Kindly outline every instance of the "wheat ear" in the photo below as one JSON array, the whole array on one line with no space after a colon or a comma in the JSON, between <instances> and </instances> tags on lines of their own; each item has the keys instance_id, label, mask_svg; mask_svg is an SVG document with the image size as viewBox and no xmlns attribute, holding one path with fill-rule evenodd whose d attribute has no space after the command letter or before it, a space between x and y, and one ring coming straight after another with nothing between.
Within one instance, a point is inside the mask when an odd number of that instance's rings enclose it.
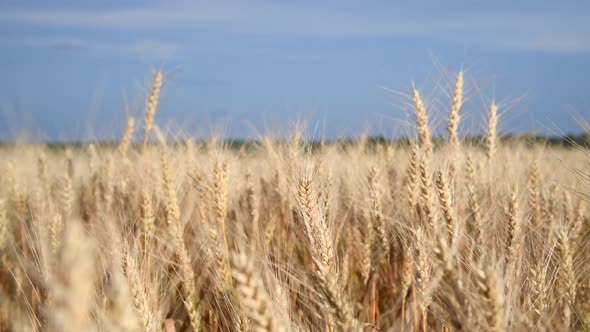
<instances>
[{"instance_id":1,"label":"wheat ear","mask_svg":"<svg viewBox=\"0 0 590 332\"><path fill-rule=\"evenodd\" d=\"M489 266L484 269L479 269L476 274L477 278L477 284L486 304L486 309L485 314L488 324L489 331L493 331L497 332L506 331L504 315L504 298L503 293L500 289L497 278Z\"/></svg>"},{"instance_id":2,"label":"wheat ear","mask_svg":"<svg viewBox=\"0 0 590 332\"><path fill-rule=\"evenodd\" d=\"M506 247L507 257L506 255L507 262L512 262L517 256L519 252L520 245L521 225L520 220L518 217L518 203L516 195L517 190L515 185L511 192L508 206L507 219L507 234Z\"/></svg>"},{"instance_id":3,"label":"wheat ear","mask_svg":"<svg viewBox=\"0 0 590 332\"><path fill-rule=\"evenodd\" d=\"M48 199L49 191L49 177L48 172L47 159L45 153L41 152L38 157L37 166L38 176L39 180L38 197L40 205L40 210L49 210L50 200Z\"/></svg>"},{"instance_id":4,"label":"wheat ear","mask_svg":"<svg viewBox=\"0 0 590 332\"><path fill-rule=\"evenodd\" d=\"M557 247L559 263L558 264L557 287L557 292L560 297L563 308L563 317L567 326L570 325L572 312L576 297L577 279L574 271L573 254L570 244L570 239L569 235L565 229L561 229L558 233L557 237L558 243Z\"/></svg>"},{"instance_id":5,"label":"wheat ear","mask_svg":"<svg viewBox=\"0 0 590 332\"><path fill-rule=\"evenodd\" d=\"M59 213L55 213L51 221L51 223L49 229L51 239L52 249L54 253L57 252L60 246L61 238L62 234L63 220L62 215Z\"/></svg>"},{"instance_id":6,"label":"wheat ear","mask_svg":"<svg viewBox=\"0 0 590 332\"><path fill-rule=\"evenodd\" d=\"M384 261L387 261L389 257L389 242L385 227L384 217L378 185L378 176L376 167L371 167L368 174L369 192L369 198L370 202L372 223L374 230L374 234L376 234L376 240L378 240L377 246L379 249L379 264Z\"/></svg>"},{"instance_id":7,"label":"wheat ear","mask_svg":"<svg viewBox=\"0 0 590 332\"><path fill-rule=\"evenodd\" d=\"M130 286L124 274L120 267L113 266L108 269L108 274L110 278L110 288L107 292L108 306L107 305L108 321L105 327L106 330L115 331L140 331L142 323L138 316Z\"/></svg>"},{"instance_id":8,"label":"wheat ear","mask_svg":"<svg viewBox=\"0 0 590 332\"><path fill-rule=\"evenodd\" d=\"M142 200L141 207L142 212L141 219L142 223L143 231L147 239L151 239L155 232L155 224L154 226L155 218L153 208L152 199L151 195L147 188L142 189L142 197L141 195Z\"/></svg>"},{"instance_id":9,"label":"wheat ear","mask_svg":"<svg viewBox=\"0 0 590 332\"><path fill-rule=\"evenodd\" d=\"M428 124L428 117L426 112L426 108L417 89L413 89L413 100L415 111L415 115L419 137L419 141L422 147L428 155L432 150L433 144L432 146L431 136Z\"/></svg>"},{"instance_id":10,"label":"wheat ear","mask_svg":"<svg viewBox=\"0 0 590 332\"><path fill-rule=\"evenodd\" d=\"M125 250L122 256L123 262L122 261L124 275L126 276L130 289L134 307L135 307L143 325L144 331L149 332L156 331L157 324L148 299L148 291L147 287L143 281L140 271L136 263L136 258L131 256L127 250Z\"/></svg>"},{"instance_id":11,"label":"wheat ear","mask_svg":"<svg viewBox=\"0 0 590 332\"><path fill-rule=\"evenodd\" d=\"M453 206L449 186L445 176L443 172L439 170L436 174L435 179L436 186L438 194L440 204L443 212L443 216L446 222L447 230L449 234L449 239L452 239L454 233L454 229L456 222L454 217Z\"/></svg>"},{"instance_id":12,"label":"wheat ear","mask_svg":"<svg viewBox=\"0 0 590 332\"><path fill-rule=\"evenodd\" d=\"M332 240L327 223L323 218L324 214L320 210L317 203L318 197L312 189L312 183L311 179L301 179L298 183L298 199L306 235L308 242L308 247L311 253L315 268L314 276L324 305L328 311L329 315L328 319L331 324L336 326L343 330L351 330L359 327L358 321L353 317L352 310L348 302L342 294L341 287L335 269L335 256L332 244Z\"/></svg>"},{"instance_id":13,"label":"wheat ear","mask_svg":"<svg viewBox=\"0 0 590 332\"><path fill-rule=\"evenodd\" d=\"M464 87L463 71L460 71L457 75L452 98L452 103L449 114L448 129L449 136L451 144L455 149L458 149L460 145L459 137L457 132L460 119L460 110L463 104L463 85Z\"/></svg>"},{"instance_id":14,"label":"wheat ear","mask_svg":"<svg viewBox=\"0 0 590 332\"><path fill-rule=\"evenodd\" d=\"M476 192L475 181L475 173L472 160L470 156L468 156L466 164L466 186L467 192L468 222L468 231L474 239L475 245L478 247L474 250L477 254L483 245L482 228L482 218L480 210L479 200Z\"/></svg>"},{"instance_id":15,"label":"wheat ear","mask_svg":"<svg viewBox=\"0 0 590 332\"><path fill-rule=\"evenodd\" d=\"M237 291L240 304L243 310L251 320L255 332L274 331L288 331L287 326L281 318L277 317L273 309L274 305L264 286L262 281L251 261L245 254L234 253L231 260L232 264L231 273L235 282L235 287Z\"/></svg>"},{"instance_id":16,"label":"wheat ear","mask_svg":"<svg viewBox=\"0 0 590 332\"><path fill-rule=\"evenodd\" d=\"M406 309L405 308L406 299L413 281L414 273L414 263L411 256L410 248L407 246L403 252L403 260L401 268L400 285L400 297L402 301L402 310ZM406 321L402 314L402 324Z\"/></svg>"},{"instance_id":17,"label":"wheat ear","mask_svg":"<svg viewBox=\"0 0 590 332\"><path fill-rule=\"evenodd\" d=\"M416 207L418 194L419 190L419 165L420 161L419 150L418 145L414 144L411 149L411 153L409 165L407 169L407 181L406 188L408 204L410 211L411 212L415 211Z\"/></svg>"},{"instance_id":18,"label":"wheat ear","mask_svg":"<svg viewBox=\"0 0 590 332\"><path fill-rule=\"evenodd\" d=\"M542 263L543 259L539 259L539 260L530 271L530 275L529 280L531 291L531 304L533 311L536 315L536 318L541 318L545 311L548 305L547 300L548 296L547 292L546 277L546 268L543 267Z\"/></svg>"},{"instance_id":19,"label":"wheat ear","mask_svg":"<svg viewBox=\"0 0 590 332\"><path fill-rule=\"evenodd\" d=\"M369 220L368 225L362 225L360 222L354 229L355 241L354 243L359 253L359 267L361 279L362 284L365 285L368 281L370 277L372 265L372 247L374 235L373 234L373 228Z\"/></svg>"},{"instance_id":20,"label":"wheat ear","mask_svg":"<svg viewBox=\"0 0 590 332\"><path fill-rule=\"evenodd\" d=\"M430 172L429 167L429 159L428 154L423 154L419 167L421 184L420 189L420 199L422 203L421 207L426 216L426 220L428 224L430 231L435 231L437 224L437 217L436 212L434 208L434 204L432 194L432 184Z\"/></svg>"},{"instance_id":21,"label":"wheat ear","mask_svg":"<svg viewBox=\"0 0 590 332\"><path fill-rule=\"evenodd\" d=\"M54 274L51 279L50 292L52 308L50 320L50 330L63 331L81 331L89 329L93 324L91 320L91 310L96 296L94 282L96 274L95 267L95 252L92 240L86 236L82 226L79 222L70 222L64 234L64 242L58 252L53 270Z\"/></svg>"},{"instance_id":22,"label":"wheat ear","mask_svg":"<svg viewBox=\"0 0 590 332\"><path fill-rule=\"evenodd\" d=\"M147 102L146 110L145 114L144 131L144 136L143 153L145 154L149 137L149 133L153 125L154 119L158 104L159 100L160 92L163 80L163 74L161 70L158 70L154 78L150 95Z\"/></svg>"},{"instance_id":23,"label":"wheat ear","mask_svg":"<svg viewBox=\"0 0 590 332\"><path fill-rule=\"evenodd\" d=\"M516 265L520 251L521 242L522 224L521 220L518 216L518 203L516 195L517 191L516 186L514 186L511 192L507 215L507 228L506 251L506 283L511 285L514 281L516 270Z\"/></svg>"},{"instance_id":24,"label":"wheat ear","mask_svg":"<svg viewBox=\"0 0 590 332\"><path fill-rule=\"evenodd\" d=\"M67 220L72 214L73 209L75 201L75 195L72 182L72 179L68 173L62 179L62 185L60 195L61 211L63 218Z\"/></svg>"},{"instance_id":25,"label":"wheat ear","mask_svg":"<svg viewBox=\"0 0 590 332\"><path fill-rule=\"evenodd\" d=\"M6 214L6 207L5 202L4 200L0 200L0 251L2 251L5 247L8 242L9 234L8 220Z\"/></svg>"},{"instance_id":26,"label":"wheat ear","mask_svg":"<svg viewBox=\"0 0 590 332\"><path fill-rule=\"evenodd\" d=\"M529 185L528 189L529 201L529 207L531 211L531 222L534 227L539 226L541 219L540 189L540 185L539 170L537 161L535 159L531 167L529 178Z\"/></svg>"},{"instance_id":27,"label":"wheat ear","mask_svg":"<svg viewBox=\"0 0 590 332\"><path fill-rule=\"evenodd\" d=\"M498 120L497 111L498 107L493 101L489 107L488 118L488 125L485 138L486 154L489 161L492 161L497 149L497 126Z\"/></svg>"},{"instance_id":28,"label":"wheat ear","mask_svg":"<svg viewBox=\"0 0 590 332\"><path fill-rule=\"evenodd\" d=\"M165 158L162 158L162 172L166 196L166 207L167 217L173 245L180 262L180 269L182 277L182 282L184 294L183 301L186 309L188 313L191 325L195 331L199 331L200 327L201 319L197 302L197 295L195 289L195 285L196 281L190 258L183 238L182 229L180 222L180 214L176 192L174 181L167 162Z\"/></svg>"},{"instance_id":29,"label":"wheat ear","mask_svg":"<svg viewBox=\"0 0 590 332\"><path fill-rule=\"evenodd\" d=\"M415 242L416 260L415 264L416 270L416 284L419 294L422 298L420 305L423 314L430 303L430 295L427 288L429 281L430 283L432 269L430 260L428 255L428 251L425 237L427 236L421 227L415 231Z\"/></svg>"},{"instance_id":30,"label":"wheat ear","mask_svg":"<svg viewBox=\"0 0 590 332\"><path fill-rule=\"evenodd\" d=\"M226 285L224 286L230 286L232 282L231 276L230 261L229 253L230 253L228 237L226 225L226 221L228 205L228 193L227 189L228 171L228 167L227 163L216 160L213 170L213 204L215 215L215 225L210 227L210 234L212 239L214 240L215 252L218 264L220 264L220 271ZM222 239L221 246L219 243L217 227L218 227Z\"/></svg>"},{"instance_id":31,"label":"wheat ear","mask_svg":"<svg viewBox=\"0 0 590 332\"><path fill-rule=\"evenodd\" d=\"M126 155L133 138L133 134L135 125L135 119L132 117L128 117L125 131L118 148L120 154L122 158L126 158Z\"/></svg>"},{"instance_id":32,"label":"wheat ear","mask_svg":"<svg viewBox=\"0 0 590 332\"><path fill-rule=\"evenodd\" d=\"M324 215L318 210L317 197L313 191L310 179L301 179L298 185L298 197L299 203L302 209L303 222L312 256L316 261L316 265L322 265L329 269L334 266L335 258L328 226L323 218L317 218Z\"/></svg>"},{"instance_id":33,"label":"wheat ear","mask_svg":"<svg viewBox=\"0 0 590 332\"><path fill-rule=\"evenodd\" d=\"M166 200L165 204L167 220L170 231L173 236L177 235L179 231L180 223L180 211L179 211L177 195L174 180L171 172L170 167L168 162L163 155L161 160L162 168L162 176L164 189Z\"/></svg>"},{"instance_id":34,"label":"wheat ear","mask_svg":"<svg viewBox=\"0 0 590 332\"><path fill-rule=\"evenodd\" d=\"M246 199L248 211L251 221L254 238L257 242L259 239L259 198L256 192L253 180L252 179L252 174L250 170L247 170L246 175Z\"/></svg>"}]
</instances>

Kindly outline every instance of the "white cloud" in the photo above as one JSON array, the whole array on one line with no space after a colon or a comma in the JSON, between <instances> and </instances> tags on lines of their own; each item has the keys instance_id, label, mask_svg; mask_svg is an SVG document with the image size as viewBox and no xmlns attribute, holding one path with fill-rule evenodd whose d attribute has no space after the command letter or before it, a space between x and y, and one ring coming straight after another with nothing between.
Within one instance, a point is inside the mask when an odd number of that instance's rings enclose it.
<instances>
[{"instance_id":1,"label":"white cloud","mask_svg":"<svg viewBox=\"0 0 590 332\"><path fill-rule=\"evenodd\" d=\"M81 29L127 30L163 33L168 32L194 31L200 29L235 32L254 33L288 36L311 36L321 38L332 38L394 36L414 37L423 36L455 42L465 42L490 47L578 53L590 51L590 39L586 38L590 31L590 26L584 13L531 12L527 13L485 12L437 12L425 10L419 15L416 10L397 11L392 8L371 11L365 7L356 9L337 6L333 9L245 2L229 4L196 2L182 5L175 4L164 7L150 7L104 10L33 10L3 9L0 13L0 24L11 24Z\"/></svg>"}]
</instances>

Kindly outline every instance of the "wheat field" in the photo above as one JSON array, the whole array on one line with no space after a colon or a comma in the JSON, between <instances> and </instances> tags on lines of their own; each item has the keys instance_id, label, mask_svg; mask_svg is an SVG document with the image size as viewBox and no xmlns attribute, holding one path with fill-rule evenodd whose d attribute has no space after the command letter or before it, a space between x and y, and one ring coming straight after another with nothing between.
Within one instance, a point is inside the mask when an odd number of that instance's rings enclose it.
<instances>
[{"instance_id":1,"label":"wheat field","mask_svg":"<svg viewBox=\"0 0 590 332\"><path fill-rule=\"evenodd\" d=\"M169 142L153 128L164 76L156 73L143 120L130 118L118 145L87 144L59 147L37 144L6 145L0 148L0 330L5 331L508 331L572 331L590 329L589 215L585 203L588 185L587 152L583 146L563 147L502 138L498 133L498 107L491 103L483 139L466 141L459 135L463 101L463 73L458 73L448 111L447 135L432 138L427 106L416 89L413 94L417 136L408 143L375 141L363 136L352 143L312 142L296 129L286 141L268 137L235 148L220 140Z\"/></svg>"}]
</instances>

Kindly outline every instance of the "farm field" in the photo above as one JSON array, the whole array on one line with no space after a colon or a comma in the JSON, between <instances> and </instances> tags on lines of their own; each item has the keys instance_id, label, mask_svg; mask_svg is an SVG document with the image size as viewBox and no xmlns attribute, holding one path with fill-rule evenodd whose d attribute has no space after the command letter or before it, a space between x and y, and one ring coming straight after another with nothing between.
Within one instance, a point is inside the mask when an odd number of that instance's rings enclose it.
<instances>
[{"instance_id":1,"label":"farm field","mask_svg":"<svg viewBox=\"0 0 590 332\"><path fill-rule=\"evenodd\" d=\"M447 135L433 139L427 109L417 89L411 92L417 134L407 142L376 141L362 136L350 143L310 141L303 130L294 129L288 139L264 138L231 148L223 139L169 141L153 127L162 85L166 78L156 73L143 119L130 119L116 146L97 143L55 147L42 144L17 144L0 146L0 331L440 331L576 331L590 329L590 215L587 208L589 154L585 146L577 144L551 145L498 135L498 107L491 103L483 137L467 140L459 135L463 98L463 75L458 73L448 111Z\"/></svg>"}]
</instances>

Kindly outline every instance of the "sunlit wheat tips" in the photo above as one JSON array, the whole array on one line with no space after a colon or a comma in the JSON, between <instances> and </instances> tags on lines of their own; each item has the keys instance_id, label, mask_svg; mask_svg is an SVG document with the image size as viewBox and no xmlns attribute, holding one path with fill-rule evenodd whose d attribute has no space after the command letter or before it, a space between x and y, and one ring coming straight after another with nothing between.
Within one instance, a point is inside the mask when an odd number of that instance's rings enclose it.
<instances>
[{"instance_id":1,"label":"sunlit wheat tips","mask_svg":"<svg viewBox=\"0 0 590 332\"><path fill-rule=\"evenodd\" d=\"M497 149L497 133L498 117L497 112L498 108L494 101L489 105L488 118L488 124L485 138L486 154L489 161L492 161L496 153Z\"/></svg>"},{"instance_id":2,"label":"sunlit wheat tips","mask_svg":"<svg viewBox=\"0 0 590 332\"><path fill-rule=\"evenodd\" d=\"M426 153L431 153L433 146L429 126L429 122L426 108L424 103L418 90L413 88L413 95L412 99L414 104L415 116L417 126L418 134L419 141L421 146Z\"/></svg>"},{"instance_id":3,"label":"sunlit wheat tips","mask_svg":"<svg viewBox=\"0 0 590 332\"><path fill-rule=\"evenodd\" d=\"M149 133L152 128L157 107L159 102L160 92L163 80L163 74L161 70L158 70L154 78L150 95L149 95L146 107L144 125L144 140L143 147L144 155L146 150L149 137Z\"/></svg>"},{"instance_id":4,"label":"sunlit wheat tips","mask_svg":"<svg viewBox=\"0 0 590 332\"><path fill-rule=\"evenodd\" d=\"M452 96L452 102L451 107L449 112L448 129L449 138L452 146L456 149L459 148L460 143L458 133L458 128L461 117L460 113L463 103L463 90L464 86L463 71L460 71L457 75Z\"/></svg>"}]
</instances>

